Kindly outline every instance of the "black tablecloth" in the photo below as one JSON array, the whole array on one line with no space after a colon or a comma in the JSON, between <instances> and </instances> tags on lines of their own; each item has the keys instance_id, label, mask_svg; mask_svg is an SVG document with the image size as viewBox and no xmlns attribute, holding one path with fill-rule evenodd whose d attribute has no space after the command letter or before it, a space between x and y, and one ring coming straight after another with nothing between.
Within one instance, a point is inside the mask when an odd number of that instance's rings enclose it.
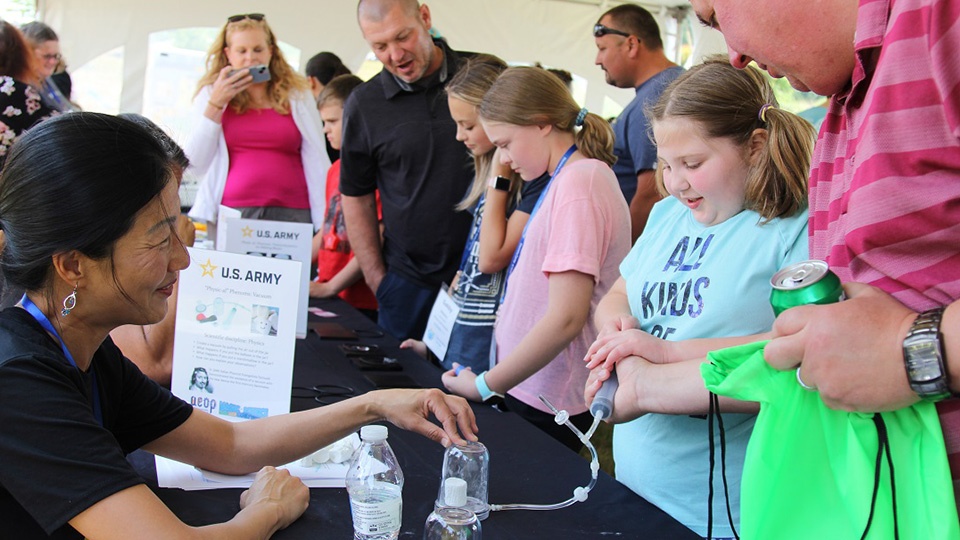
<instances>
[{"instance_id":1,"label":"black tablecloth","mask_svg":"<svg viewBox=\"0 0 960 540\"><path fill-rule=\"evenodd\" d=\"M475 405L480 439L490 452L489 502L494 503L555 503L569 498L576 487L588 484L590 474L588 462L514 414L501 412L486 405ZM598 538L645 539L696 539L695 534L603 472L586 502L555 511L495 511L482 523L484 539L594 539ZM424 520L432 510L439 486L444 447L420 436L391 426L389 440L404 472L402 538L422 538ZM129 458L157 495L187 524L201 525L230 520L238 511L239 489L191 491L158 488L153 456L141 450ZM337 348L345 341L321 339L311 331L306 339L297 341L293 386L310 386L321 383L347 385L362 393L375 387ZM346 489L313 488L308 511L287 529L276 533L275 539L351 538L353 530ZM388 356L397 358L403 366L403 372L423 387L441 387L440 369L408 351L401 351L395 339L381 334L376 325L338 299L311 303L341 316L329 320L363 332L359 342L378 344ZM312 399L293 398L291 410L301 410L317 405Z\"/></svg>"}]
</instances>

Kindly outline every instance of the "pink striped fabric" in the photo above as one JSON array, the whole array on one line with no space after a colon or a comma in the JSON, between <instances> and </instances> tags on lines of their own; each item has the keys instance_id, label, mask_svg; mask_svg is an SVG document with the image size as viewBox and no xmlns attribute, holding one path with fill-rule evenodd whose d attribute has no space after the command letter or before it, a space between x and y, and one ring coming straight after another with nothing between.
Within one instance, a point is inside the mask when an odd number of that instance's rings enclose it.
<instances>
[{"instance_id":1,"label":"pink striped fabric","mask_svg":"<svg viewBox=\"0 0 960 540\"><path fill-rule=\"evenodd\" d=\"M960 57L960 2L953 0L860 0L856 36L857 62L850 90L834 97L818 138L810 184L810 255L826 260L843 281L867 282L886 291L917 312L960 299ZM960 402L952 400L940 404L939 410L954 479L960 477Z\"/></svg>"}]
</instances>

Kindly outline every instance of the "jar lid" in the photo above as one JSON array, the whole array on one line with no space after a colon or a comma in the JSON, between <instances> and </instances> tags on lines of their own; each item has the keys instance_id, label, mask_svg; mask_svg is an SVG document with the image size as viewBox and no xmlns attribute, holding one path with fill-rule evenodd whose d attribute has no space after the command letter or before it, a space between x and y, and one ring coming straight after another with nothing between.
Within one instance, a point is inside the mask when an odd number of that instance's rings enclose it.
<instances>
[{"instance_id":1,"label":"jar lid","mask_svg":"<svg viewBox=\"0 0 960 540\"><path fill-rule=\"evenodd\" d=\"M467 485L466 481L460 478L451 477L444 480L444 502L446 506L457 507L462 507L466 505L467 499Z\"/></svg>"}]
</instances>

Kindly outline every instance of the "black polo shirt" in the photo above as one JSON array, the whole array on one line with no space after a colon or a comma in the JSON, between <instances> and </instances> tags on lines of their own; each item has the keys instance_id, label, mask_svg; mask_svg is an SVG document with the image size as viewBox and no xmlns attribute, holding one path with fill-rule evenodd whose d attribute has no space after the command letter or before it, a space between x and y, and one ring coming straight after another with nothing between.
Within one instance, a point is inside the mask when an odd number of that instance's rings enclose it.
<instances>
[{"instance_id":1,"label":"black polo shirt","mask_svg":"<svg viewBox=\"0 0 960 540\"><path fill-rule=\"evenodd\" d=\"M453 208L464 196L474 176L473 161L463 144L456 140L456 126L450 115L444 87L460 66L467 53L452 51L443 40L435 40L444 53L444 63L437 72L411 85L402 84L385 69L355 90L345 103L341 160L340 190L346 196L362 196L380 190L385 230L383 256L388 269L426 286L434 287L451 280L458 268L471 220L470 212L458 212Z\"/></svg>"}]
</instances>

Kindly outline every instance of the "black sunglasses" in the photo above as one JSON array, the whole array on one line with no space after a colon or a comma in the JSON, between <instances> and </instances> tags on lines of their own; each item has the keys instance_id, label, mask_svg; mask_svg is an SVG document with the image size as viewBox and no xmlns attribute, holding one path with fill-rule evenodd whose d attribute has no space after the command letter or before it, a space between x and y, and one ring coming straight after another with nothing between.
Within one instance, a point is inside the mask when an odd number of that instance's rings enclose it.
<instances>
[{"instance_id":1,"label":"black sunglasses","mask_svg":"<svg viewBox=\"0 0 960 540\"><path fill-rule=\"evenodd\" d=\"M594 37L599 38L606 35L610 34L617 35L625 37L629 37L632 35L623 31L607 27L601 24L596 24L593 29L593 33Z\"/></svg>"},{"instance_id":2,"label":"black sunglasses","mask_svg":"<svg viewBox=\"0 0 960 540\"><path fill-rule=\"evenodd\" d=\"M248 14L240 14L231 16L227 18L228 23L234 23L239 22L243 20L248 19L256 21L261 21L265 19L265 15L261 13L252 13Z\"/></svg>"}]
</instances>

